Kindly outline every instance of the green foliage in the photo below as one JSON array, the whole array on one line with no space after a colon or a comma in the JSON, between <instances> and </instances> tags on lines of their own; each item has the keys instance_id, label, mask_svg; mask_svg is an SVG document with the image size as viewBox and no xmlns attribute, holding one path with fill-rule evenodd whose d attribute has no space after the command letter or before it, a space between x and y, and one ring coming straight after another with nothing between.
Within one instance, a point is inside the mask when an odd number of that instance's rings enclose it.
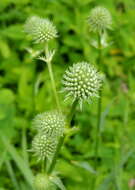
<instances>
[{"instance_id":1,"label":"green foliage","mask_svg":"<svg viewBox=\"0 0 135 190\"><path fill-rule=\"evenodd\" d=\"M103 51L103 60L101 70L106 74L106 81L104 85L102 115L102 120L100 128L101 132L101 142L98 161L98 173L93 172L94 158L95 129L97 120L97 100L94 100L90 105L84 104L82 113L78 107L75 117L73 121L80 129L77 134L73 134L66 139L58 161L55 169L60 172L62 182L55 178L55 183L59 188L64 189L63 183L67 190L91 190L92 178L97 177L97 182L96 186L97 190L128 190L130 180L135 178L135 164L134 160L135 156L134 146L135 142L135 121L134 117L135 111L135 87L134 83L135 79L135 68L134 59L135 55L134 30L135 24L134 20L135 14L135 5L134 1L126 0L121 1L107 0L44 0L1 0L0 3L0 70L0 149L1 153L0 162L0 190L10 190L15 189L28 190L32 190L33 174L41 172L41 168L37 166L36 160L31 154L29 159L26 149L30 149L30 142L35 132L31 128L31 121L36 114L51 109L55 109L55 103L51 89L48 71L45 63L37 59L33 59L27 50L28 46L32 48L35 53L44 47L41 45L33 44L26 36L23 30L23 25L26 19L30 16L36 15L51 19L57 27L59 38L54 42L50 42L51 48L57 50L52 65L56 81L58 91L61 91L61 79L65 69L73 63L84 60L96 65L97 62L98 50L91 45L91 39L96 39L95 34L89 34L86 21L91 9L98 5L104 6L111 12L113 20L112 29L107 37L107 42L112 46L107 46ZM59 93L60 100L65 113L69 112L71 102L63 102L63 94Z\"/></svg>"}]
</instances>

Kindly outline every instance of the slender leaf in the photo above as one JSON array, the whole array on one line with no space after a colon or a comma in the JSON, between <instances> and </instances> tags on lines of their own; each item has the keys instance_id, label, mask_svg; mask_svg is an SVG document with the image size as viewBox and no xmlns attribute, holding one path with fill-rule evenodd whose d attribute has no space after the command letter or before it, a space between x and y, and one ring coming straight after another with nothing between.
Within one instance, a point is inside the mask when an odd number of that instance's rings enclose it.
<instances>
[{"instance_id":1,"label":"slender leaf","mask_svg":"<svg viewBox=\"0 0 135 190\"><path fill-rule=\"evenodd\" d=\"M82 162L72 161L72 165L73 163L74 165L82 168L86 170L91 173L96 174L96 172L92 167L92 165L91 167L89 163L84 161L85 162Z\"/></svg>"},{"instance_id":2,"label":"slender leaf","mask_svg":"<svg viewBox=\"0 0 135 190\"><path fill-rule=\"evenodd\" d=\"M110 185L113 181L115 176L115 169L113 169L111 173L105 178L103 182L99 187L97 190L104 190L108 189ZM131 150L126 154L125 155L122 161L118 167L121 167L119 168L123 167L123 166L133 154L135 151L135 150Z\"/></svg>"},{"instance_id":3,"label":"slender leaf","mask_svg":"<svg viewBox=\"0 0 135 190\"><path fill-rule=\"evenodd\" d=\"M1 153L0 162L0 170L4 162L7 155L7 151L5 151Z\"/></svg>"},{"instance_id":4,"label":"slender leaf","mask_svg":"<svg viewBox=\"0 0 135 190\"><path fill-rule=\"evenodd\" d=\"M32 188L33 184L33 175L30 169L31 168L28 168L26 163L25 162L21 157L16 150L13 145L11 145L7 139L3 136L1 136L1 141L2 139L3 144L13 159L18 167L22 173L24 177L28 183Z\"/></svg>"},{"instance_id":5,"label":"slender leaf","mask_svg":"<svg viewBox=\"0 0 135 190\"><path fill-rule=\"evenodd\" d=\"M19 190L19 186L15 175L15 172L14 172L11 164L10 161L7 160L5 161L8 172L10 176L12 182L15 190Z\"/></svg>"},{"instance_id":6,"label":"slender leaf","mask_svg":"<svg viewBox=\"0 0 135 190\"><path fill-rule=\"evenodd\" d=\"M66 190L66 189L60 178L56 176L54 176L50 178L51 181L58 187L59 187L60 190Z\"/></svg>"}]
</instances>

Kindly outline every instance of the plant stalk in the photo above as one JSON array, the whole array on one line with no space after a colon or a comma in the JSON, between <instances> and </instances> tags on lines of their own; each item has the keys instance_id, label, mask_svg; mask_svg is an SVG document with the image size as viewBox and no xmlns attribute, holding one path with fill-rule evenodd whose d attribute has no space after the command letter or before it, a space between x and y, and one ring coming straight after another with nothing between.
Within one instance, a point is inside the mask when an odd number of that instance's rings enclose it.
<instances>
[{"instance_id":1,"label":"plant stalk","mask_svg":"<svg viewBox=\"0 0 135 190\"><path fill-rule=\"evenodd\" d=\"M53 89L54 97L56 102L57 108L60 112L61 110L59 100L57 93L56 88L54 77L52 69L51 61L47 61L47 64L50 77L51 81L52 91ZM46 44L45 49L45 55L48 55L49 51L48 48L48 44Z\"/></svg>"},{"instance_id":2,"label":"plant stalk","mask_svg":"<svg viewBox=\"0 0 135 190\"><path fill-rule=\"evenodd\" d=\"M42 161L41 166L41 170L43 174L45 170L46 173L47 167L47 158L45 157L46 158Z\"/></svg>"},{"instance_id":3,"label":"plant stalk","mask_svg":"<svg viewBox=\"0 0 135 190\"><path fill-rule=\"evenodd\" d=\"M65 135L62 136L62 138L61 136L57 145L55 153L53 157L52 162L49 169L47 173L50 174L51 174L56 164L56 161L60 150L63 144L65 137Z\"/></svg>"},{"instance_id":4,"label":"plant stalk","mask_svg":"<svg viewBox=\"0 0 135 190\"><path fill-rule=\"evenodd\" d=\"M94 167L95 171L97 170L98 164L98 156L99 152L100 138L100 127L101 119L102 103L102 88L99 92L98 106L97 111L97 119L96 134L95 143L95 147L94 160L95 158ZM102 56L102 49L101 38L101 34L98 34L98 48L99 52L98 59L98 64L99 68L101 68ZM93 188L94 189L95 189L96 183L96 177L94 177Z\"/></svg>"},{"instance_id":5,"label":"plant stalk","mask_svg":"<svg viewBox=\"0 0 135 190\"><path fill-rule=\"evenodd\" d=\"M32 94L33 98L32 96L33 100L32 99L33 103L33 108L32 113L33 111L32 115L35 116L36 108L35 94L35 90L36 76L36 70L35 72L36 68L35 70L36 66L34 61L33 69L34 71L33 76L34 74L33 79L33 85Z\"/></svg>"},{"instance_id":6,"label":"plant stalk","mask_svg":"<svg viewBox=\"0 0 135 190\"><path fill-rule=\"evenodd\" d=\"M56 164L56 161L59 153L64 141L65 137L65 135L62 136L62 138L61 136L57 145L55 153L53 157L52 162L49 169L47 173L50 174L51 174ZM72 106L71 110L67 117L68 118L68 122L69 126L71 126L71 122L72 120L76 109L75 109L77 105L78 101L77 100L75 101L74 102Z\"/></svg>"},{"instance_id":7,"label":"plant stalk","mask_svg":"<svg viewBox=\"0 0 135 190\"><path fill-rule=\"evenodd\" d=\"M72 105L70 113L68 115L68 124L70 127L71 123L71 122L74 116L77 104L78 104L78 100L75 100Z\"/></svg>"},{"instance_id":8,"label":"plant stalk","mask_svg":"<svg viewBox=\"0 0 135 190\"><path fill-rule=\"evenodd\" d=\"M98 160L98 153L99 149L100 137L100 130L101 116L101 112L102 98L102 92L101 90L99 94L100 96L98 103L98 114L97 118L98 116L97 120L98 118L97 125L96 132L96 136L95 151L95 160L94 169L97 170Z\"/></svg>"}]
</instances>

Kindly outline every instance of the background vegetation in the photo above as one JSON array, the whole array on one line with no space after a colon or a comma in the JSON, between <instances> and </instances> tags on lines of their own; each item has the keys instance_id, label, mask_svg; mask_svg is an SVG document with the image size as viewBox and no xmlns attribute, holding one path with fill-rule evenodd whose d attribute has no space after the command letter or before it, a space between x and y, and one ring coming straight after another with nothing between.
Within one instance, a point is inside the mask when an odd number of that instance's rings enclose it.
<instances>
[{"instance_id":1,"label":"background vegetation","mask_svg":"<svg viewBox=\"0 0 135 190\"><path fill-rule=\"evenodd\" d=\"M100 151L98 161L97 190L123 190L134 189L135 167L135 104L135 45L134 41L135 37L135 2L132 0L36 0L1 0L0 3L0 153L0 190L30 190L31 179L32 177L30 167L34 173L40 171L35 158L29 153L25 151L31 147L31 140L33 136L33 132L31 129L31 120L35 114L44 111L55 108L55 105L50 87L48 72L45 64L41 61L33 58L26 49L30 47L35 51L43 47L34 44L28 39L23 31L23 25L26 19L32 15L38 15L44 17L48 17L53 20L59 32L59 38L51 46L57 50L56 55L53 61L53 69L56 80L58 90L61 90L61 78L64 71L72 63L84 60L96 65L98 53L89 43L94 38L88 31L86 20L91 8L97 5L102 5L109 9L113 18L113 30L109 32L109 41L114 43L103 51L102 71L106 73L106 80L104 85L102 115ZM82 113L78 107L73 123L80 127L80 131L76 134L66 140L62 150L56 167L60 173L63 181L68 190L91 190L91 182L95 174L93 170L95 130L97 118L97 99L89 105L85 103ZM59 94L65 113L70 107L70 102L63 102L64 95Z\"/></svg>"}]
</instances>

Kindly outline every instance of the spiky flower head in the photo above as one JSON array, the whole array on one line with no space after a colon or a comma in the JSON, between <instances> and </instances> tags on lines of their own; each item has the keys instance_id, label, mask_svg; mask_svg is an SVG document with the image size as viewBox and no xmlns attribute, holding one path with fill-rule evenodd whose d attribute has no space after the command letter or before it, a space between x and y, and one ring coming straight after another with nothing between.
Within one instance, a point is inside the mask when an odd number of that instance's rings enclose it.
<instances>
[{"instance_id":1,"label":"spiky flower head","mask_svg":"<svg viewBox=\"0 0 135 190\"><path fill-rule=\"evenodd\" d=\"M57 37L57 32L56 28L52 22L48 19L41 18L37 16L33 16L29 18L28 18L24 26L24 31L30 35L33 39L36 42L34 43L39 43L48 42L48 41Z\"/></svg>"},{"instance_id":2,"label":"spiky flower head","mask_svg":"<svg viewBox=\"0 0 135 190\"><path fill-rule=\"evenodd\" d=\"M106 8L98 6L99 7L96 7L92 9L88 18L88 22L90 30L90 31L94 32L98 32L100 33L107 29L110 29L111 27L112 22L112 18L110 13Z\"/></svg>"},{"instance_id":3,"label":"spiky flower head","mask_svg":"<svg viewBox=\"0 0 135 190\"><path fill-rule=\"evenodd\" d=\"M45 158L50 159L51 159L53 155L55 152L57 144L57 139L51 137L47 137L45 133L44 135L43 131L42 133L38 133L34 138L32 142L32 149L31 151L35 153L35 156L37 156L38 160L44 160Z\"/></svg>"},{"instance_id":4,"label":"spiky flower head","mask_svg":"<svg viewBox=\"0 0 135 190\"><path fill-rule=\"evenodd\" d=\"M49 176L47 176L47 175L43 173L40 173L35 177L34 182L34 186L35 186L37 190L56 190L56 186L50 181Z\"/></svg>"},{"instance_id":5,"label":"spiky flower head","mask_svg":"<svg viewBox=\"0 0 135 190\"><path fill-rule=\"evenodd\" d=\"M65 118L62 114L57 111L47 111L49 112L45 112L37 115L33 121L33 127L37 129L40 133L40 131L44 132L44 135L45 133L47 137L51 136L56 137L62 136L64 132L65 124Z\"/></svg>"},{"instance_id":6,"label":"spiky flower head","mask_svg":"<svg viewBox=\"0 0 135 190\"><path fill-rule=\"evenodd\" d=\"M64 88L63 90L68 93L67 94L66 98L70 96L74 98L73 100L78 100L81 104L83 100L88 100L92 98L90 97L98 97L98 92L102 84L103 76L104 75L100 74L94 66L86 62L78 62L80 63L73 64L73 66L66 70L62 81Z\"/></svg>"}]
</instances>

